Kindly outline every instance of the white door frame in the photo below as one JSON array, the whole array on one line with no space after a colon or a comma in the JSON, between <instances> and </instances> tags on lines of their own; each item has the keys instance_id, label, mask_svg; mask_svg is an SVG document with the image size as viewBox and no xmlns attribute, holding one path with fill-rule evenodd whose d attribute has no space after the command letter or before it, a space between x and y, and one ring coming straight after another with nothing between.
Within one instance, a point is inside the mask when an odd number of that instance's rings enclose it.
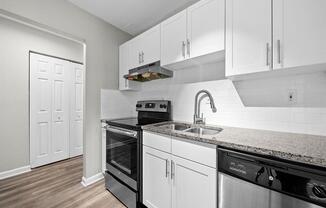
<instances>
[{"instance_id":1,"label":"white door frame","mask_svg":"<svg viewBox=\"0 0 326 208\"><path fill-rule=\"evenodd\" d=\"M62 31L48 26L37 22L27 18L15 14L2 9L0 9L0 17L10 20L37 30L51 34L55 36L69 40L77 43L82 45L83 49L83 61L82 61L84 65L84 81L83 90L84 94L83 97L83 107L85 113L86 111L86 84L85 79L86 81L87 60L86 62L87 49L86 40L82 38L76 36ZM83 153L84 155L86 151L85 148L86 147L85 134L86 119L84 119L83 122ZM29 129L30 127L30 122L29 124ZM29 114L30 116L30 112L28 112Z\"/></svg>"}]
</instances>

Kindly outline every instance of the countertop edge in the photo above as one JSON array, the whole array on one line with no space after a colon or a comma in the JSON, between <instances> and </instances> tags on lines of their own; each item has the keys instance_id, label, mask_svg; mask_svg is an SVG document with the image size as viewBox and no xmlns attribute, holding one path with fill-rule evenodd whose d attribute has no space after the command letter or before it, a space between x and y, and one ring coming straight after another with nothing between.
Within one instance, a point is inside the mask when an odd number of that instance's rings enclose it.
<instances>
[{"instance_id":1,"label":"countertop edge","mask_svg":"<svg viewBox=\"0 0 326 208\"><path fill-rule=\"evenodd\" d=\"M252 146L248 145L236 144L236 143L220 141L211 139L207 139L200 137L196 137L183 134L179 133L179 134L173 130L156 127L153 128L152 125L142 126L143 130L148 132L157 133L173 137L177 137L191 141L201 142L203 143L216 145L216 146L228 148L236 150L243 151L250 153L263 155L267 156L271 156L280 159L287 160L304 164L311 165L323 168L326 168L326 159L297 154L269 149Z\"/></svg>"}]
</instances>

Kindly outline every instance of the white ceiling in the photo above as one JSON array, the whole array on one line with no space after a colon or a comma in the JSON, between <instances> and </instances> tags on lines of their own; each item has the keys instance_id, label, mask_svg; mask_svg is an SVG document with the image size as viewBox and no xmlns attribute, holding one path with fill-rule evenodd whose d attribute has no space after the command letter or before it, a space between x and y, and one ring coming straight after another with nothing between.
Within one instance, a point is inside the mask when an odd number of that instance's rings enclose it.
<instances>
[{"instance_id":1,"label":"white ceiling","mask_svg":"<svg viewBox=\"0 0 326 208\"><path fill-rule=\"evenodd\" d=\"M159 23L163 20L192 4L193 3L199 0L67 0L74 4L92 14L108 22L126 32L132 35L136 35L142 32Z\"/></svg>"}]
</instances>

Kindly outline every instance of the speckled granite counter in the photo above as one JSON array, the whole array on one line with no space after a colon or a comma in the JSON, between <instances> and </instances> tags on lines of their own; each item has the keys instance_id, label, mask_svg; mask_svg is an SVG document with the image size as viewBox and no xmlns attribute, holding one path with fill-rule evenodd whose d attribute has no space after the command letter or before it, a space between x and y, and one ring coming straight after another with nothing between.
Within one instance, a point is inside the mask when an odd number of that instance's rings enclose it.
<instances>
[{"instance_id":1,"label":"speckled granite counter","mask_svg":"<svg viewBox=\"0 0 326 208\"><path fill-rule=\"evenodd\" d=\"M202 135L174 130L171 126L172 123L177 123L188 124L184 122L166 122L162 123L143 126L143 130L182 138L216 145L229 148L255 153L273 156L279 158L314 165L324 167L326 167L326 136L317 136L311 135L276 132L272 131L248 129L231 127L217 126L207 126L210 128L223 128L223 131L218 134L212 135Z\"/></svg>"}]
</instances>

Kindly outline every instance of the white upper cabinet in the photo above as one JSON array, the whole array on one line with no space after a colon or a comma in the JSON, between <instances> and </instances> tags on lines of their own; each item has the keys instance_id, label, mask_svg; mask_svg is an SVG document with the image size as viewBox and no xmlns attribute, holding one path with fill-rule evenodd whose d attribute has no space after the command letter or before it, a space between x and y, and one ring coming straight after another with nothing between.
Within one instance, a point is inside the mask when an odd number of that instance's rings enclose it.
<instances>
[{"instance_id":1,"label":"white upper cabinet","mask_svg":"<svg viewBox=\"0 0 326 208\"><path fill-rule=\"evenodd\" d=\"M158 25L145 32L131 40L121 45L119 49L119 90L138 90L140 85L136 82L127 80L122 76L128 74L129 70L135 68L148 64L155 62L160 60L160 25Z\"/></svg>"},{"instance_id":2,"label":"white upper cabinet","mask_svg":"<svg viewBox=\"0 0 326 208\"><path fill-rule=\"evenodd\" d=\"M187 28L187 14L186 9L161 23L161 65L163 66L178 62L184 60L186 57L186 50Z\"/></svg>"},{"instance_id":3,"label":"white upper cabinet","mask_svg":"<svg viewBox=\"0 0 326 208\"><path fill-rule=\"evenodd\" d=\"M326 0L274 0L273 17L274 21L274 69L302 66L325 63L326 61Z\"/></svg>"},{"instance_id":4,"label":"white upper cabinet","mask_svg":"<svg viewBox=\"0 0 326 208\"><path fill-rule=\"evenodd\" d=\"M167 68L174 69L181 68L187 66L185 63L181 64L179 63L186 60L201 57L203 58L197 60L196 63L202 63L217 60L221 58L218 54L214 54L209 58L203 56L221 51L224 59L224 13L224 0L202 0L161 23L161 65Z\"/></svg>"},{"instance_id":5,"label":"white upper cabinet","mask_svg":"<svg viewBox=\"0 0 326 208\"><path fill-rule=\"evenodd\" d=\"M141 52L142 64L140 65L144 65L152 63L160 60L160 36L161 34L160 25L158 25L147 31L142 34L142 40L141 38L142 43Z\"/></svg>"},{"instance_id":6,"label":"white upper cabinet","mask_svg":"<svg viewBox=\"0 0 326 208\"><path fill-rule=\"evenodd\" d=\"M130 48L130 42L126 42L119 47L119 90L136 90L138 89L138 85L134 81L130 81L124 78L123 76L127 74L130 68L130 64L129 66L130 60L129 56Z\"/></svg>"},{"instance_id":7,"label":"white upper cabinet","mask_svg":"<svg viewBox=\"0 0 326 208\"><path fill-rule=\"evenodd\" d=\"M226 76L231 76L248 74L272 70L292 68L296 70L283 70L282 74L287 73L294 73L299 70L303 72L311 72L311 70L321 70L324 68L317 65L326 63L326 12L326 1L322 0L272 0L233 0L228 0L226 3ZM318 67L310 67L314 65Z\"/></svg>"},{"instance_id":8,"label":"white upper cabinet","mask_svg":"<svg viewBox=\"0 0 326 208\"><path fill-rule=\"evenodd\" d=\"M191 6L187 10L187 52L188 57L192 58L212 53L218 51L224 50L224 43L225 23L224 19L225 11L224 1L220 0L203 0Z\"/></svg>"},{"instance_id":9,"label":"white upper cabinet","mask_svg":"<svg viewBox=\"0 0 326 208\"><path fill-rule=\"evenodd\" d=\"M128 70L134 68L135 68L141 65L141 51L142 53L141 46L142 48L141 42L141 38L137 37L128 42L128 55L126 54L124 54L128 56L127 62L128 60L128 67L127 65Z\"/></svg>"},{"instance_id":10,"label":"white upper cabinet","mask_svg":"<svg viewBox=\"0 0 326 208\"><path fill-rule=\"evenodd\" d=\"M155 62L160 60L160 25L158 25L154 27L143 33L130 41L129 60L129 65L130 69L134 68Z\"/></svg>"},{"instance_id":11,"label":"white upper cabinet","mask_svg":"<svg viewBox=\"0 0 326 208\"><path fill-rule=\"evenodd\" d=\"M271 49L272 39L271 28L271 0L227 0L226 3L226 76L229 76L256 72L267 71L271 69Z\"/></svg>"}]
</instances>

